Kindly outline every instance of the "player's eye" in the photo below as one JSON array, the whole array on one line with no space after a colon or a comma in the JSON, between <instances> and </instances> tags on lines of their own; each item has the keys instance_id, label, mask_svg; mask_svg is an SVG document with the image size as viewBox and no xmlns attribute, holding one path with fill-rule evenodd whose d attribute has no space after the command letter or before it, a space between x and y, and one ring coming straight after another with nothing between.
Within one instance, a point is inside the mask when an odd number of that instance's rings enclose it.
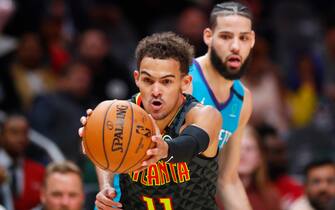
<instances>
[{"instance_id":1,"label":"player's eye","mask_svg":"<svg viewBox=\"0 0 335 210\"><path fill-rule=\"evenodd\" d=\"M152 84L153 82L153 80L149 79L151 78L146 77L142 79L143 82L147 84Z\"/></svg>"},{"instance_id":2,"label":"player's eye","mask_svg":"<svg viewBox=\"0 0 335 210\"><path fill-rule=\"evenodd\" d=\"M165 79L160 82L164 85L168 85L172 83L172 80L168 79Z\"/></svg>"},{"instance_id":3,"label":"player's eye","mask_svg":"<svg viewBox=\"0 0 335 210\"><path fill-rule=\"evenodd\" d=\"M221 39L227 40L232 38L232 36L228 34L223 34L219 37L221 37Z\"/></svg>"},{"instance_id":4,"label":"player's eye","mask_svg":"<svg viewBox=\"0 0 335 210\"><path fill-rule=\"evenodd\" d=\"M243 41L248 41L249 40L249 36L245 35L241 36L240 35L240 40Z\"/></svg>"}]
</instances>

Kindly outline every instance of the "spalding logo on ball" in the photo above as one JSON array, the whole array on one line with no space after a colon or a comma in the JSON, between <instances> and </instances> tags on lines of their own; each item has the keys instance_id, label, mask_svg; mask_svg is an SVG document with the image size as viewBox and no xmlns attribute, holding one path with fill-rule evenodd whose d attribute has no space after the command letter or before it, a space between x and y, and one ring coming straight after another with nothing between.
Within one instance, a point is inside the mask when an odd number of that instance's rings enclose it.
<instances>
[{"instance_id":1,"label":"spalding logo on ball","mask_svg":"<svg viewBox=\"0 0 335 210\"><path fill-rule=\"evenodd\" d=\"M110 101L104 101L99 104L88 118L85 127L85 131L83 137L83 143L86 154L93 163L100 168L106 170L116 173L126 173L139 169L143 161L149 158L146 154L146 151L150 148L154 147L154 142L152 142L151 137L153 135L154 129L152 122L149 116L140 106L125 100L114 100Z\"/></svg>"}]
</instances>

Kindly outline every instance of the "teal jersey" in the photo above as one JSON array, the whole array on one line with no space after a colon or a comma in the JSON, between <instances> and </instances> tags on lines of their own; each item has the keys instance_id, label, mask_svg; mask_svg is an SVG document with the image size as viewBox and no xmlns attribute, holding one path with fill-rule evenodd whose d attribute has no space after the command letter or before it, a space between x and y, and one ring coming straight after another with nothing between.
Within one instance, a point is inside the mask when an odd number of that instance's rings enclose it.
<instances>
[{"instance_id":1,"label":"teal jersey","mask_svg":"<svg viewBox=\"0 0 335 210\"><path fill-rule=\"evenodd\" d=\"M189 73L192 77L192 87L193 85L192 95L200 102L205 105L210 105L216 107L221 113L223 119L223 123L222 128L220 132L219 145L220 149L228 141L230 136L234 133L238 126L241 111L243 103L244 93L244 89L242 83L238 80L234 80L233 84L230 90L230 95L227 101L221 104L216 98L213 92L204 76L203 71L200 66L198 62L194 60L192 65L189 70Z\"/></svg>"}]
</instances>

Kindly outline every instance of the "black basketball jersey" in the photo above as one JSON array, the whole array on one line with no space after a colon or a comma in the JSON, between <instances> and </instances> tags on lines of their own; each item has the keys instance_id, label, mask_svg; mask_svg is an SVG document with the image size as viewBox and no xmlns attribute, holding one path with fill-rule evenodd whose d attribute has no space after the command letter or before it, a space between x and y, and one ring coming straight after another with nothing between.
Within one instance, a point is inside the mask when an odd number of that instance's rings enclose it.
<instances>
[{"instance_id":1,"label":"black basketball jersey","mask_svg":"<svg viewBox=\"0 0 335 210\"><path fill-rule=\"evenodd\" d=\"M216 209L215 198L217 176L218 166L216 157L212 158L208 158L198 155L189 162L171 163L160 161L141 172L137 173L134 172L120 175L120 184L122 193L121 198L121 202L123 205L123 209L158 210L207 210ZM178 136L181 127L185 122L185 116L188 111L198 103L194 97L190 95L185 95L185 101L163 133L163 138L168 138L172 139ZM132 97L132 102L140 104L140 96Z\"/></svg>"}]
</instances>

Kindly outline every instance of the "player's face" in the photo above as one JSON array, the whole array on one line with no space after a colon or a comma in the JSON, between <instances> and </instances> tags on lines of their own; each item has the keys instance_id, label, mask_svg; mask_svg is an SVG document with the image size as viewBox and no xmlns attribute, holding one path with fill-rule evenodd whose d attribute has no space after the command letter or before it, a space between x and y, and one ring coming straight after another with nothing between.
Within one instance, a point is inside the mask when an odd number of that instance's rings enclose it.
<instances>
[{"instance_id":1,"label":"player's face","mask_svg":"<svg viewBox=\"0 0 335 210\"><path fill-rule=\"evenodd\" d=\"M308 175L306 183L306 193L312 205L318 209L328 209L329 205L331 205L331 202L334 201L335 197L335 167L330 165L325 165L312 169L308 174Z\"/></svg>"},{"instance_id":2,"label":"player's face","mask_svg":"<svg viewBox=\"0 0 335 210\"><path fill-rule=\"evenodd\" d=\"M238 79L242 76L245 70L245 66L246 62L251 50L254 45L255 39L255 35L252 29L251 20L245 17L237 15L231 15L227 16L217 16L217 23L216 27L212 30L208 28L204 30L204 40L207 45L209 49L209 54L212 64L217 71L223 76L227 79L231 80Z\"/></svg>"},{"instance_id":3,"label":"player's face","mask_svg":"<svg viewBox=\"0 0 335 210\"><path fill-rule=\"evenodd\" d=\"M175 113L179 107L182 95L182 91L186 90L190 82L190 76L186 75L182 75L179 62L173 59L157 59L146 57L141 61L139 71L134 72L135 81L140 91L143 105L146 111L152 115L155 120L161 120Z\"/></svg>"},{"instance_id":4,"label":"player's face","mask_svg":"<svg viewBox=\"0 0 335 210\"><path fill-rule=\"evenodd\" d=\"M84 202L84 197L83 188L81 180L77 174L71 173L62 174L58 173L54 173L49 177L46 182L46 186L42 189L41 198L42 203L45 207L46 210L82 210Z\"/></svg>"}]
</instances>

